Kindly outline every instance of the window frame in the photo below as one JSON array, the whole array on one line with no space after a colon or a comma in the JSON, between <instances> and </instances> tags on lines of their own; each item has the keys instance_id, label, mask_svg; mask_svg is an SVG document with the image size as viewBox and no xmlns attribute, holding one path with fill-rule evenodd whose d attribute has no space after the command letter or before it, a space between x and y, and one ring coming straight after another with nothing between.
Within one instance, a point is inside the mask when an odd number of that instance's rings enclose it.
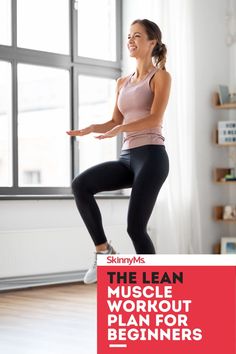
<instances>
[{"instance_id":1,"label":"window frame","mask_svg":"<svg viewBox=\"0 0 236 354\"><path fill-rule=\"evenodd\" d=\"M121 74L121 61L122 45L121 41L122 29L122 0L116 0L116 61L111 61L82 57L77 56L77 30L78 26L77 19L76 0L68 0L69 12L69 55L47 52L17 47L17 0L11 0L12 10L12 19L11 24L12 36L11 45L0 45L0 60L11 63L12 77L12 164L13 185L10 187L0 187L0 199L55 199L72 198L71 187L19 187L18 182L18 139L17 122L18 118L17 65L22 64L37 65L67 70L69 71L70 89L69 95L70 119L71 129L77 129L79 120L79 110L78 79L79 75L83 75L94 76L104 78L117 79ZM70 138L70 174L72 180L79 168L79 154L75 146L76 142L76 138ZM121 190L116 192L110 192L99 196L104 198L121 197L122 195ZM121 147L121 137L117 137L117 157Z\"/></svg>"}]
</instances>

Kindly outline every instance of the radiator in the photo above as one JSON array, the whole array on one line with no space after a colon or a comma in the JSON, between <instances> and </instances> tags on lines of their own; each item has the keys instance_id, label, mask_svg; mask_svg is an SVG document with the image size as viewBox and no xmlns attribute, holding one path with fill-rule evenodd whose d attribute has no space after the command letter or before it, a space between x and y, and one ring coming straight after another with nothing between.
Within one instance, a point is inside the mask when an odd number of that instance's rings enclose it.
<instances>
[{"instance_id":1,"label":"radiator","mask_svg":"<svg viewBox=\"0 0 236 354\"><path fill-rule=\"evenodd\" d=\"M81 281L86 271L93 261L94 253L94 247L90 237L85 227L81 227L65 228L18 230L0 232L0 291L5 290L51 284ZM108 240L112 240L112 244L119 253L134 253L132 245L126 233L126 225L109 225L104 227L108 236Z\"/></svg>"}]
</instances>

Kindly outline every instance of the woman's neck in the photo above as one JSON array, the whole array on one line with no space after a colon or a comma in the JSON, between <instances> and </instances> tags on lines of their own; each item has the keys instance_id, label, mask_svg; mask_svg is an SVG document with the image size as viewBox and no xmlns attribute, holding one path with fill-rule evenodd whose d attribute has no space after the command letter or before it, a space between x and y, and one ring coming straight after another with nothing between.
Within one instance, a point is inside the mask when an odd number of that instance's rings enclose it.
<instances>
[{"instance_id":1,"label":"woman's neck","mask_svg":"<svg viewBox=\"0 0 236 354\"><path fill-rule=\"evenodd\" d=\"M136 79L141 79L145 76L152 70L153 70L154 66L152 62L153 61L138 61L137 59L136 71L135 75Z\"/></svg>"}]
</instances>

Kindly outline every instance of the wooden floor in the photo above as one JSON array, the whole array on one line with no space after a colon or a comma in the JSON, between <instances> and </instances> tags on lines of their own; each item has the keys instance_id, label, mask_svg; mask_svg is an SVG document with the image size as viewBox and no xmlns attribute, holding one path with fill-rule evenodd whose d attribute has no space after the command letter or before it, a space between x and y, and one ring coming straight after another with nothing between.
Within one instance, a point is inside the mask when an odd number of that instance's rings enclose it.
<instances>
[{"instance_id":1,"label":"wooden floor","mask_svg":"<svg viewBox=\"0 0 236 354\"><path fill-rule=\"evenodd\" d=\"M96 354L96 285L72 284L37 288L0 293L0 354Z\"/></svg>"}]
</instances>

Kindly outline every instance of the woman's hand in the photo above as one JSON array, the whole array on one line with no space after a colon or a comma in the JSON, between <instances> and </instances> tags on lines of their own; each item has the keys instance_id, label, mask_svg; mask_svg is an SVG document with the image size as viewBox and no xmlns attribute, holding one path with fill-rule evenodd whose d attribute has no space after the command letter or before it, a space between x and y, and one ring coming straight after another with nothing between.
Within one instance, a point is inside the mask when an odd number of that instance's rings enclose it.
<instances>
[{"instance_id":1,"label":"woman's hand","mask_svg":"<svg viewBox=\"0 0 236 354\"><path fill-rule=\"evenodd\" d=\"M116 126L110 130L105 133L101 135L96 136L95 138L100 140L102 139L111 138L117 135L123 131L121 129L122 125L117 125L119 126Z\"/></svg>"},{"instance_id":2,"label":"woman's hand","mask_svg":"<svg viewBox=\"0 0 236 354\"><path fill-rule=\"evenodd\" d=\"M66 132L68 135L73 136L83 136L89 134L93 132L93 125L90 126L80 130L71 130Z\"/></svg>"}]
</instances>

